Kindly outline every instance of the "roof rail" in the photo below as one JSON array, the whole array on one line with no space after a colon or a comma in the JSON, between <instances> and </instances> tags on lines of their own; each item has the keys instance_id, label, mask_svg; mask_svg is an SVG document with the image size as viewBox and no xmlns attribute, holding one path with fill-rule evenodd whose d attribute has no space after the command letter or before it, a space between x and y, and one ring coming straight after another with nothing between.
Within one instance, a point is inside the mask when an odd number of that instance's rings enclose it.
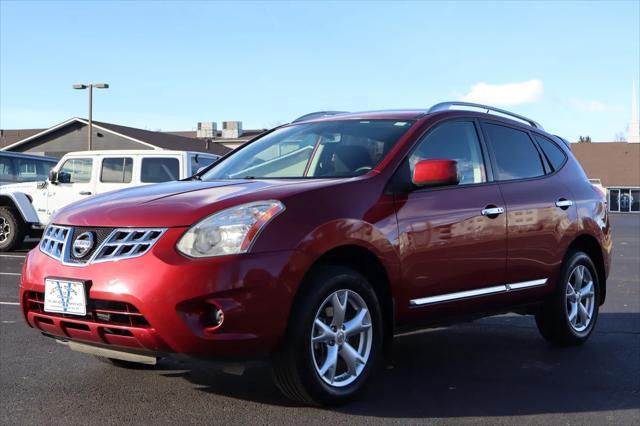
<instances>
[{"instance_id":1,"label":"roof rail","mask_svg":"<svg viewBox=\"0 0 640 426\"><path fill-rule=\"evenodd\" d=\"M480 109L485 110L488 115L491 112L496 112L510 117L515 118L543 131L544 129L538 122L518 114L494 107L481 104L456 101L451 101L449 102L444 102L433 105L426 113L430 113L447 110L451 109L452 106L460 106Z\"/></svg>"},{"instance_id":2,"label":"roof rail","mask_svg":"<svg viewBox=\"0 0 640 426\"><path fill-rule=\"evenodd\" d=\"M314 112L303 115L297 118L290 123L293 123L324 117L342 114L348 113L345 111L317 111L319 112Z\"/></svg>"}]
</instances>

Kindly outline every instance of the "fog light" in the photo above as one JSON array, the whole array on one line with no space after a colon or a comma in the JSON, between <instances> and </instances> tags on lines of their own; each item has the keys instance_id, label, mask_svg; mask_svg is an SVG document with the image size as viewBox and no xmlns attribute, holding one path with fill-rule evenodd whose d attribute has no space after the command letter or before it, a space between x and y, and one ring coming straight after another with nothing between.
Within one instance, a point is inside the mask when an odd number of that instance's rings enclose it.
<instances>
[{"instance_id":1,"label":"fog light","mask_svg":"<svg viewBox=\"0 0 640 426\"><path fill-rule=\"evenodd\" d=\"M224 314L222 310L218 306L214 305L208 305L211 307L207 310L205 310L202 316L203 327L207 332L211 332L217 330L222 324L224 320Z\"/></svg>"},{"instance_id":2,"label":"fog light","mask_svg":"<svg viewBox=\"0 0 640 426\"><path fill-rule=\"evenodd\" d=\"M222 310L217 307L213 306L211 314L212 314L213 326L215 327L219 327L222 323L224 319L224 315Z\"/></svg>"}]
</instances>

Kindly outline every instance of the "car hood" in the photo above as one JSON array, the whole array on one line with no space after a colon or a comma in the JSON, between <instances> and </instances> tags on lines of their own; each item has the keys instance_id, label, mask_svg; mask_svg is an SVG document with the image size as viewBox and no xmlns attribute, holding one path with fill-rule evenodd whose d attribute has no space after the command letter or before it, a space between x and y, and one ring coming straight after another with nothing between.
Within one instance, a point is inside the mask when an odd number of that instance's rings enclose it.
<instances>
[{"instance_id":1,"label":"car hood","mask_svg":"<svg viewBox=\"0 0 640 426\"><path fill-rule=\"evenodd\" d=\"M61 225L101 227L168 227L189 226L210 214L225 208L242 203L269 198L268 189L290 184L293 182L263 180L228 180L211 182L189 181L182 181L137 187L103 194L74 203L58 211L50 222Z\"/></svg>"},{"instance_id":2,"label":"car hood","mask_svg":"<svg viewBox=\"0 0 640 426\"><path fill-rule=\"evenodd\" d=\"M45 181L34 181L30 182L26 182L7 184L0 184L0 193L23 192L32 192L38 190L38 186L43 184Z\"/></svg>"}]
</instances>

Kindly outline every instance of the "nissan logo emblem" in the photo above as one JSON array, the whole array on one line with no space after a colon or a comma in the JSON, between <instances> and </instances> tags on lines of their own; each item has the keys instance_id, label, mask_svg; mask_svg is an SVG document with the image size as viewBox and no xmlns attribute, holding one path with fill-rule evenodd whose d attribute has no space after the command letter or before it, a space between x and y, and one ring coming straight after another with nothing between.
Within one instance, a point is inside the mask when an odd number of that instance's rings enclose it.
<instances>
[{"instance_id":1,"label":"nissan logo emblem","mask_svg":"<svg viewBox=\"0 0 640 426\"><path fill-rule=\"evenodd\" d=\"M75 258L82 258L90 252L94 245L95 241L94 236L92 232L84 232L77 237L74 242L72 248L72 252Z\"/></svg>"}]
</instances>

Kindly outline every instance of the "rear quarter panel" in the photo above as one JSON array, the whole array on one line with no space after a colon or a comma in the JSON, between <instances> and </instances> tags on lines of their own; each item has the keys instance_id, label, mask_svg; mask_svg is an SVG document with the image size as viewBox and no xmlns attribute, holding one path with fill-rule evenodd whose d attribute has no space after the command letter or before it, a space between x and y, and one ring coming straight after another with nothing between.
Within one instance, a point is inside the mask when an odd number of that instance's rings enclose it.
<instances>
[{"instance_id":1,"label":"rear quarter panel","mask_svg":"<svg viewBox=\"0 0 640 426\"><path fill-rule=\"evenodd\" d=\"M602 250L605 270L605 275L608 276L610 268L612 247L613 245L611 227L607 207L606 199L600 196L588 180L582 168L572 154L570 159L566 166L565 180L573 195L578 218L577 231L577 236L582 235L589 235L596 238Z\"/></svg>"}]
</instances>

